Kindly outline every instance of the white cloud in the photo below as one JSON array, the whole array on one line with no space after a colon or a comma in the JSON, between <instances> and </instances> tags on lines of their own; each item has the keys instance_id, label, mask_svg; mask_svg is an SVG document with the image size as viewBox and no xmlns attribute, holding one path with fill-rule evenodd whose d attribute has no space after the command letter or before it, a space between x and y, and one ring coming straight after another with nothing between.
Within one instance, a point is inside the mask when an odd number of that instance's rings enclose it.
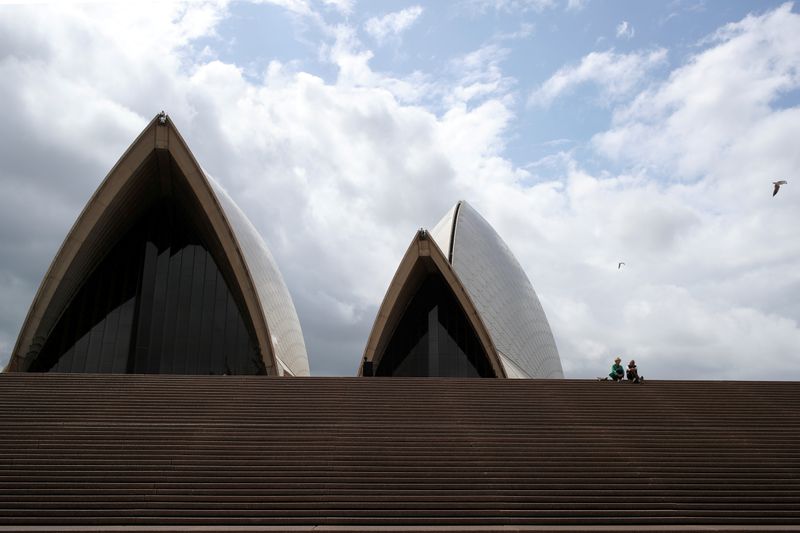
<instances>
[{"instance_id":1,"label":"white cloud","mask_svg":"<svg viewBox=\"0 0 800 533\"><path fill-rule=\"evenodd\" d=\"M476 13L484 13L488 10L502 11L511 13L516 12L526 12L530 11L539 12L556 7L556 0L467 0L463 3L468 9Z\"/></svg>"},{"instance_id":2,"label":"white cloud","mask_svg":"<svg viewBox=\"0 0 800 533\"><path fill-rule=\"evenodd\" d=\"M286 10L299 15L310 15L313 11L310 3L306 0L247 0L252 3L261 4L271 4L286 9ZM326 4L330 3L335 5L339 4L334 0L329 1L331 2L325 2Z\"/></svg>"},{"instance_id":3,"label":"white cloud","mask_svg":"<svg viewBox=\"0 0 800 533\"><path fill-rule=\"evenodd\" d=\"M514 80L503 73L501 65L509 53L508 49L494 44L490 44L458 57L450 61L449 67L454 76L455 80L448 88L444 97L445 104L449 106L459 106L464 104L478 102L486 98L500 98L511 104L511 97L510 93L514 84Z\"/></svg>"},{"instance_id":4,"label":"white cloud","mask_svg":"<svg viewBox=\"0 0 800 533\"><path fill-rule=\"evenodd\" d=\"M609 157L626 160L636 159L647 165L654 165L673 175L691 178L713 171L720 172L719 180L742 167L728 167L723 163L730 160L725 154L729 151L746 151L759 158L736 163L752 169L752 177L758 175L754 162L775 172L789 172L790 168L781 169L776 163L782 154L795 152L790 139L797 138L796 108L771 110L770 105L784 93L800 88L800 42L794 37L800 33L800 16L792 13L790 4L762 16L749 16L740 22L728 25L715 34L712 47L698 54L684 66L674 71L668 81L640 94L630 105L620 107L616 112L612 129L595 137L595 146ZM762 143L766 135L770 142Z\"/></svg>"},{"instance_id":5,"label":"white cloud","mask_svg":"<svg viewBox=\"0 0 800 533\"><path fill-rule=\"evenodd\" d=\"M412 26L423 12L423 7L416 5L397 12L390 13L381 17L375 17L368 19L365 23L365 31L377 41L382 42L389 38L397 36Z\"/></svg>"},{"instance_id":6,"label":"white cloud","mask_svg":"<svg viewBox=\"0 0 800 533\"><path fill-rule=\"evenodd\" d=\"M336 9L343 14L348 15L352 13L355 6L356 2L355 0L322 0L325 5L333 6Z\"/></svg>"},{"instance_id":7,"label":"white cloud","mask_svg":"<svg viewBox=\"0 0 800 533\"><path fill-rule=\"evenodd\" d=\"M373 52L365 48L352 27L341 25L329 30L334 37L334 43L325 46L323 55L338 67L337 85L342 86L381 88L386 90L403 103L428 104L438 108L441 103L447 108L469 103L476 104L488 98L498 98L510 105L513 99L511 92L515 81L502 73L501 64L507 57L509 50L496 44L488 44L450 60L445 71L439 73L437 77L416 71L401 78L373 71L369 63L373 57Z\"/></svg>"},{"instance_id":8,"label":"white cloud","mask_svg":"<svg viewBox=\"0 0 800 533\"><path fill-rule=\"evenodd\" d=\"M526 39L534 34L535 26L531 23L521 22L518 30L510 32L501 32L495 35L493 40L500 41L510 41L522 39Z\"/></svg>"},{"instance_id":9,"label":"white cloud","mask_svg":"<svg viewBox=\"0 0 800 533\"><path fill-rule=\"evenodd\" d=\"M344 25L340 25L328 30L334 37L333 44L323 46L323 56L338 67L337 84L341 86L382 88L388 91L397 98L405 102L418 102L424 99L438 96L442 89L430 81L423 73L415 72L403 78L377 73L371 69L369 62L373 57L372 51L364 48L358 39L355 30L351 27Z\"/></svg>"},{"instance_id":10,"label":"white cloud","mask_svg":"<svg viewBox=\"0 0 800 533\"><path fill-rule=\"evenodd\" d=\"M587 4L588 4L589 0L568 0L566 8L567 11L580 11L584 9Z\"/></svg>"},{"instance_id":11,"label":"white cloud","mask_svg":"<svg viewBox=\"0 0 800 533\"><path fill-rule=\"evenodd\" d=\"M667 49L660 48L652 51L626 54L617 54L611 51L603 52L593 52L583 57L579 65L563 67L531 93L527 104L547 107L557 98L569 92L578 86L587 83L592 83L600 86L606 98L618 98L629 94L647 75L650 70L664 63L667 56Z\"/></svg>"},{"instance_id":12,"label":"white cloud","mask_svg":"<svg viewBox=\"0 0 800 533\"><path fill-rule=\"evenodd\" d=\"M617 25L616 30L616 37L620 39L624 39L628 40L634 37L635 33L635 29L628 22L623 20Z\"/></svg>"}]
</instances>

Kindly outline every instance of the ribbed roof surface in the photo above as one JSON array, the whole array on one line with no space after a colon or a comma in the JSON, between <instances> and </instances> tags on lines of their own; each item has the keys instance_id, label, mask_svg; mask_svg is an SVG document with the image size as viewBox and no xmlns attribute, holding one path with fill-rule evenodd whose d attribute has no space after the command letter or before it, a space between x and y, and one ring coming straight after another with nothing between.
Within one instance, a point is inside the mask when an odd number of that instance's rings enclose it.
<instances>
[{"instance_id":1,"label":"ribbed roof surface","mask_svg":"<svg viewBox=\"0 0 800 533\"><path fill-rule=\"evenodd\" d=\"M282 365L281 374L287 369L293 376L309 376L310 372L307 353L299 320L291 296L275 261L264 240L244 213L220 184L206 175L234 232L255 287L270 333L272 346L278 363Z\"/></svg>"},{"instance_id":2,"label":"ribbed roof surface","mask_svg":"<svg viewBox=\"0 0 800 533\"><path fill-rule=\"evenodd\" d=\"M20 530L21 526L141 527L227 529L233 526L341 526L345 529L418 526L483 527L489 529L564 526L572 530L657 526L690 530L715 525L723 530L768 525L800 528L800 384L787 382L650 382L640 385L568 380L479 380L376 378L279 378L224 376L50 375L0 374L0 530Z\"/></svg>"},{"instance_id":3,"label":"ribbed roof surface","mask_svg":"<svg viewBox=\"0 0 800 533\"><path fill-rule=\"evenodd\" d=\"M451 264L480 314L492 338L508 378L564 378L559 355L545 312L533 287L524 270L504 241L488 222L467 201L459 201L436 225L430 232L445 255L452 250Z\"/></svg>"}]
</instances>

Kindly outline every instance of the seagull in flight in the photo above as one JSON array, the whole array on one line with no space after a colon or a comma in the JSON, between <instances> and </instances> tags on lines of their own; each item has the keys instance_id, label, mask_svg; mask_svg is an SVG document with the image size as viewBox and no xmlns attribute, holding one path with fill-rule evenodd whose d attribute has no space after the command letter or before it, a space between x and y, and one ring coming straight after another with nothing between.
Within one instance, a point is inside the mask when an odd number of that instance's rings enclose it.
<instances>
[{"instance_id":1,"label":"seagull in flight","mask_svg":"<svg viewBox=\"0 0 800 533\"><path fill-rule=\"evenodd\" d=\"M622 265L625 265L625 262L619 262L618 265L618 270L620 269Z\"/></svg>"},{"instance_id":2,"label":"seagull in flight","mask_svg":"<svg viewBox=\"0 0 800 533\"><path fill-rule=\"evenodd\" d=\"M783 185L787 184L787 180L781 180L773 182L774 187L773 196L773 197L777 194L779 190L781 185Z\"/></svg>"}]
</instances>

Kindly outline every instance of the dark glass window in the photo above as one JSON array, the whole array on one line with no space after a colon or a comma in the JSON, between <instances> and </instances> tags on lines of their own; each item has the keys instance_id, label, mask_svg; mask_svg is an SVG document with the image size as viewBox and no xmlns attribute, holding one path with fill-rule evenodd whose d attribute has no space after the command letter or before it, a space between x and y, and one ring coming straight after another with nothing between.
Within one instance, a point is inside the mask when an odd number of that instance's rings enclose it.
<instances>
[{"instance_id":1,"label":"dark glass window","mask_svg":"<svg viewBox=\"0 0 800 533\"><path fill-rule=\"evenodd\" d=\"M95 269L66 309L30 369L39 372L222 374L266 374L250 323L246 321L223 275L205 243L181 206L174 201L163 200L149 210L117 244Z\"/></svg>"},{"instance_id":2,"label":"dark glass window","mask_svg":"<svg viewBox=\"0 0 800 533\"><path fill-rule=\"evenodd\" d=\"M451 377L495 377L489 360L474 330L452 291L440 274L432 274L424 282L406 309L378 365L376 376Z\"/></svg>"}]
</instances>

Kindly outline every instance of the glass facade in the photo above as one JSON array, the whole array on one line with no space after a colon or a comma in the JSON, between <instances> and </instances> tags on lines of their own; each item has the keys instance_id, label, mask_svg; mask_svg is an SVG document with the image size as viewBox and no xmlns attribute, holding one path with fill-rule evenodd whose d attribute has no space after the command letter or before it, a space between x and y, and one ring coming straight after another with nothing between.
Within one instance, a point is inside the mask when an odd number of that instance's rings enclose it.
<instances>
[{"instance_id":1,"label":"glass facade","mask_svg":"<svg viewBox=\"0 0 800 533\"><path fill-rule=\"evenodd\" d=\"M181 204L169 198L157 202L127 233L96 268L73 299L53 329L30 371L49 372L204 374L265 374L266 370L257 346L251 324L246 321L235 297L202 237Z\"/></svg>"},{"instance_id":2,"label":"glass facade","mask_svg":"<svg viewBox=\"0 0 800 533\"><path fill-rule=\"evenodd\" d=\"M376 369L376 376L437 377L495 377L489 359L467 317L448 285L439 273L430 275L423 283L406 309Z\"/></svg>"}]
</instances>

